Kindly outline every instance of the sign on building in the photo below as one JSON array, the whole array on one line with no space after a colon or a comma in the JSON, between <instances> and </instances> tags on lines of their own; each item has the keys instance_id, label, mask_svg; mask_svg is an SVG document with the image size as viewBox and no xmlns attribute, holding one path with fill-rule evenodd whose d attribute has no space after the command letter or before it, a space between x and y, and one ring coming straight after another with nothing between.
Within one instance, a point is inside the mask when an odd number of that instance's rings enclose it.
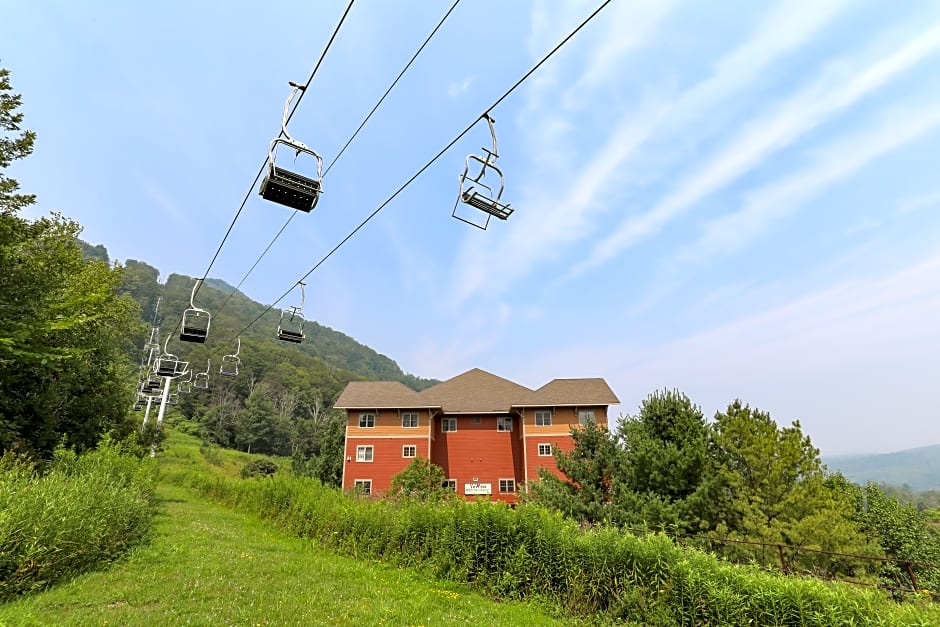
<instances>
[{"instance_id":1,"label":"sign on building","mask_svg":"<svg viewBox=\"0 0 940 627\"><path fill-rule=\"evenodd\" d=\"M492 495L492 483L465 483L464 488L464 495Z\"/></svg>"}]
</instances>

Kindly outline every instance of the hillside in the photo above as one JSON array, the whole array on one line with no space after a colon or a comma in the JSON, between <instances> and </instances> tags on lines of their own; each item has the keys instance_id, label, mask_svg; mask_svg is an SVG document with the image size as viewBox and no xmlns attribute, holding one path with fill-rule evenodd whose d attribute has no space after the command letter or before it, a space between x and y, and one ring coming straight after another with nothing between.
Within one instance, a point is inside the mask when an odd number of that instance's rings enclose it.
<instances>
[{"instance_id":1,"label":"hillside","mask_svg":"<svg viewBox=\"0 0 940 627\"><path fill-rule=\"evenodd\" d=\"M831 471L839 470L850 480L857 483L875 482L897 486L906 486L917 492L940 489L940 445L932 445L892 453L867 455L837 456L828 457L824 460Z\"/></svg>"},{"instance_id":2,"label":"hillside","mask_svg":"<svg viewBox=\"0 0 940 627\"><path fill-rule=\"evenodd\" d=\"M346 335L309 319L309 312L305 327L306 339L303 343L286 347L274 337L281 310L273 309L264 315L242 335L242 339L251 338L257 341L258 348L278 351L289 348L320 361L330 369L338 369L351 374L340 378L354 378L399 381L419 391L437 382L404 373L395 361ZM159 326L163 330L177 323L179 315L188 305L194 278L171 273L163 285L158 282L160 270L141 261L129 260L125 263L126 289L141 306L143 318L149 323L157 297L162 297ZM252 300L222 280L209 278L200 290L196 304L212 313L212 331L207 346L226 352L232 352L217 343L230 340L265 312L265 305ZM173 351L185 356L193 347L173 342ZM102 246L95 249L107 256Z\"/></svg>"}]
</instances>

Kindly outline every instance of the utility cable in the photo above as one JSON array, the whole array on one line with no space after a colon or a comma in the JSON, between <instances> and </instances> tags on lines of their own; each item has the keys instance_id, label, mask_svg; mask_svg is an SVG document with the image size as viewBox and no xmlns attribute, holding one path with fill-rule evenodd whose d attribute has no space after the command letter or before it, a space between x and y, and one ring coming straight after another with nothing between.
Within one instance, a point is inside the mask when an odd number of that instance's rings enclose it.
<instances>
[{"instance_id":1,"label":"utility cable","mask_svg":"<svg viewBox=\"0 0 940 627\"><path fill-rule=\"evenodd\" d=\"M355 1L350 0L308 79L296 100L284 123L285 128L290 121L300 104L306 92L327 54L347 16ZM202 278L204 282L212 268L235 224L243 210L254 188L264 171L267 161L266 157L257 174L211 260ZM196 295L199 288L197 286Z\"/></svg>"},{"instance_id":2,"label":"utility cable","mask_svg":"<svg viewBox=\"0 0 940 627\"><path fill-rule=\"evenodd\" d=\"M290 289L269 305L230 340L228 345L249 329L292 292L297 283L304 281L383 209L471 130L480 120L484 118L510 95L589 23L605 8L609 5L612 0L606 0L504 93L478 117L443 148L403 184L383 202L297 281L293 283Z\"/></svg>"},{"instance_id":3,"label":"utility cable","mask_svg":"<svg viewBox=\"0 0 940 627\"><path fill-rule=\"evenodd\" d=\"M322 177L326 177L333 167L397 84L438 31L458 5L461 0L456 0L444 15L381 97L338 153L332 160L324 172ZM217 314L223 310L236 292L252 273L297 214L295 210L288 218L284 224L239 282L220 307L216 310Z\"/></svg>"},{"instance_id":4,"label":"utility cable","mask_svg":"<svg viewBox=\"0 0 940 627\"><path fill-rule=\"evenodd\" d=\"M260 178L264 172L267 161L266 157L234 216L203 275L191 297L191 302L194 301L219 255ZM308 88L312 82L341 28L353 5L356 0L350 0L319 58L289 113L284 120L282 127L286 127L299 106ZM184 320L182 314L170 333L174 334ZM283 129L279 135L283 134Z\"/></svg>"}]
</instances>

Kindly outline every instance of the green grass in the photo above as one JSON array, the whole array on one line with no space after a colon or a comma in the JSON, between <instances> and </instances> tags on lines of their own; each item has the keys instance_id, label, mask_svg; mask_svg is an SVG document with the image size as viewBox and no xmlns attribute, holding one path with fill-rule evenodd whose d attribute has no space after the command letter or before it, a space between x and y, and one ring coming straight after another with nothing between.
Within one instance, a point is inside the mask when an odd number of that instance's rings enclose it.
<instances>
[{"instance_id":1,"label":"green grass","mask_svg":"<svg viewBox=\"0 0 940 627\"><path fill-rule=\"evenodd\" d=\"M215 625L231 624L246 625L537 625L562 624L531 604L497 603L454 584L442 583L409 570L337 556L311 542L273 531L259 520L210 503L184 489L162 484L157 491L160 510L155 519L153 541L107 571L86 574L52 589L0 606L0 625L153 625L176 624Z\"/></svg>"}]
</instances>

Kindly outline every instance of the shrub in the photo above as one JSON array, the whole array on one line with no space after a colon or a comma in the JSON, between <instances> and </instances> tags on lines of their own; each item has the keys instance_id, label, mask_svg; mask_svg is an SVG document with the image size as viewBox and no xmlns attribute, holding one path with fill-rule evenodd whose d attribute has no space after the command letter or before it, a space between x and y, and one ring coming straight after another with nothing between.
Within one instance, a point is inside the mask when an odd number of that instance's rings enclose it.
<instances>
[{"instance_id":1,"label":"shrub","mask_svg":"<svg viewBox=\"0 0 940 627\"><path fill-rule=\"evenodd\" d=\"M258 459L249 462L244 465L241 471L241 478L249 478L263 476L271 476L277 472L278 466L273 462L263 459Z\"/></svg>"},{"instance_id":2,"label":"shrub","mask_svg":"<svg viewBox=\"0 0 940 627\"><path fill-rule=\"evenodd\" d=\"M80 455L62 448L57 449L46 471L41 474L29 460L7 453L0 462L0 600L35 590L115 559L146 537L150 529L153 511L154 475L152 461L139 459L120 446L106 439L97 450Z\"/></svg>"}]
</instances>

